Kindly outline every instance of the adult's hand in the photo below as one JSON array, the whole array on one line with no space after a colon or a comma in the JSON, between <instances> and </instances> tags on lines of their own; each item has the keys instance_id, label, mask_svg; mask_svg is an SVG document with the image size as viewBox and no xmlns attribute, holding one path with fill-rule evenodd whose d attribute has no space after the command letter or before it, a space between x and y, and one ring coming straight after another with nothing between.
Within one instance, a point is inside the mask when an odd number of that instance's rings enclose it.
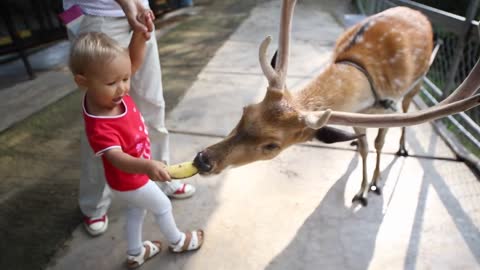
<instances>
[{"instance_id":1,"label":"adult's hand","mask_svg":"<svg viewBox=\"0 0 480 270\"><path fill-rule=\"evenodd\" d=\"M122 8L126 15L129 23L131 27L132 27L134 31L144 32L146 34L152 32L154 27L153 23L154 17L153 12L147 8L145 8L139 0L115 0Z\"/></svg>"}]
</instances>

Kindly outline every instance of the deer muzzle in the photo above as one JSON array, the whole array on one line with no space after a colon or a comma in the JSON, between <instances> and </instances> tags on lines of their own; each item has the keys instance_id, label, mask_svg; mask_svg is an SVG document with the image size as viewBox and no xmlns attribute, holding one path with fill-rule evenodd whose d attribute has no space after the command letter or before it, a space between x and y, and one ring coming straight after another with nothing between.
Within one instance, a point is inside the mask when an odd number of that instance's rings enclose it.
<instances>
[{"instance_id":1,"label":"deer muzzle","mask_svg":"<svg viewBox=\"0 0 480 270\"><path fill-rule=\"evenodd\" d=\"M193 162L194 164L198 169L201 175L202 174L207 174L211 172L213 168L212 164L211 164L207 154L206 151L202 151L198 153L197 153L196 157L195 157Z\"/></svg>"}]
</instances>

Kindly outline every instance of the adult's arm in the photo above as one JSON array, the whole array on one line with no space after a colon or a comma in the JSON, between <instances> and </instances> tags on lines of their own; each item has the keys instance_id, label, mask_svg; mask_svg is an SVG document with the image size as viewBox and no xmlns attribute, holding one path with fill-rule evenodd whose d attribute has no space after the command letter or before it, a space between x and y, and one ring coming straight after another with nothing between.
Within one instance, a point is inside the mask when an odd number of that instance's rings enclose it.
<instances>
[{"instance_id":1,"label":"adult's arm","mask_svg":"<svg viewBox=\"0 0 480 270\"><path fill-rule=\"evenodd\" d=\"M142 14L147 11L149 11L148 7L144 7L139 0L115 0L121 7L126 15L127 18L130 25L134 30L145 33L149 33L152 32L154 27L153 23L153 19L149 21L142 20ZM153 17L153 12L152 15Z\"/></svg>"}]
</instances>

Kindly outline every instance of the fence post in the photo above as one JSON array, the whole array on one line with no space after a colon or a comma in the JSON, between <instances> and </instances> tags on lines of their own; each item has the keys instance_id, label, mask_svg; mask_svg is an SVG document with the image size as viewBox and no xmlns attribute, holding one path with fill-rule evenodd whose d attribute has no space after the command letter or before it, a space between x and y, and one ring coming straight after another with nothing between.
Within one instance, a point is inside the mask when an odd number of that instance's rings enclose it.
<instances>
[{"instance_id":1,"label":"fence post","mask_svg":"<svg viewBox=\"0 0 480 270\"><path fill-rule=\"evenodd\" d=\"M449 73L447 75L447 79L443 94L443 98L447 97L451 92L455 86L455 77L457 73L460 63L463 58L463 53L466 42L468 38L468 34L470 31L473 23L471 23L475 16L478 8L479 0L471 0L467 8L464 26L462 30L459 34L458 42L455 47L454 55Z\"/></svg>"}]
</instances>

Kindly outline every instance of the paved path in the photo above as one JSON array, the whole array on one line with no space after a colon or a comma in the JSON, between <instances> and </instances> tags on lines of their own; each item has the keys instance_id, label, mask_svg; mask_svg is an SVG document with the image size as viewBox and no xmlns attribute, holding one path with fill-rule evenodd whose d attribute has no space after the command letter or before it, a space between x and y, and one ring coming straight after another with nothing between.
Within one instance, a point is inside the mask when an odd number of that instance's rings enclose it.
<instances>
[{"instance_id":1,"label":"paved path","mask_svg":"<svg viewBox=\"0 0 480 270\"><path fill-rule=\"evenodd\" d=\"M464 164L455 160L454 156L428 124L411 128L408 133L408 147L415 156L406 158L394 156L399 136L398 128L388 134L382 165L383 196L371 196L368 208L359 208L351 205L351 199L359 187L361 175L360 159L347 143L331 147L316 143L293 146L272 161L260 162L227 171L220 175L207 178L196 176L188 180L199 189L193 199L174 202L174 213L179 227L183 229L202 227L206 233L206 242L199 252L175 256L165 251L141 268L170 270L185 269L273 270L312 269L480 269L480 210L478 202L480 186L476 178ZM198 150L217 141L231 129L240 117L242 106L260 100L265 93L266 79L262 76L257 59L258 45L266 34L277 35L279 1L262 1L201 72L180 103L169 113L168 124L171 130L173 162L190 160ZM320 70L328 59L334 40L343 30L330 15L321 11L317 5L300 1L295 11L292 48L288 84L293 90L306 83L311 76ZM124 261L126 244L123 238L124 219L119 200L110 212L111 224L107 233L98 238L90 239L81 228L77 229L67 247L59 252L49 269L121 269ZM144 238L163 239L149 214L144 225ZM374 155L369 156L370 171L373 171Z\"/></svg>"}]
</instances>

